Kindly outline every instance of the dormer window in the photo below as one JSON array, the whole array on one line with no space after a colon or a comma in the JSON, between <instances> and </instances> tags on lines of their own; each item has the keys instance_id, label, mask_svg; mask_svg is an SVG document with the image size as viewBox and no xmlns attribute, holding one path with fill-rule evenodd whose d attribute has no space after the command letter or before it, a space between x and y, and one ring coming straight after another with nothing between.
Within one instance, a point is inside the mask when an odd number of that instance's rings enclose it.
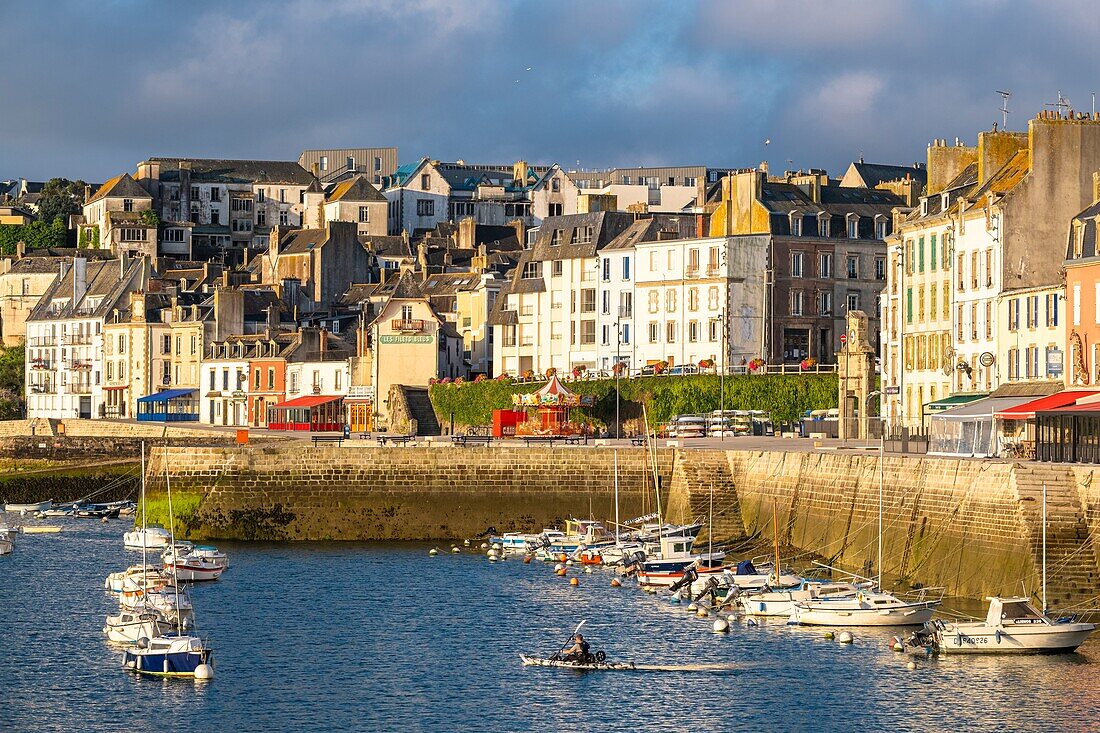
<instances>
[{"instance_id":1,"label":"dormer window","mask_svg":"<svg viewBox=\"0 0 1100 733\"><path fill-rule=\"evenodd\" d=\"M885 240L889 233L889 226L890 220L888 216L880 214L875 216L875 238L879 240Z\"/></svg>"},{"instance_id":2,"label":"dormer window","mask_svg":"<svg viewBox=\"0 0 1100 733\"><path fill-rule=\"evenodd\" d=\"M921 216L926 216L928 213L928 202L927 198L922 197L920 200L920 208Z\"/></svg>"},{"instance_id":3,"label":"dormer window","mask_svg":"<svg viewBox=\"0 0 1100 733\"><path fill-rule=\"evenodd\" d=\"M847 237L850 239L855 239L859 238L859 216L855 214L848 214L846 218L847 228Z\"/></svg>"},{"instance_id":4,"label":"dormer window","mask_svg":"<svg viewBox=\"0 0 1100 733\"><path fill-rule=\"evenodd\" d=\"M564 230L560 229L556 229L552 231L551 243L550 241L551 246L561 246L563 238Z\"/></svg>"},{"instance_id":5,"label":"dormer window","mask_svg":"<svg viewBox=\"0 0 1100 733\"><path fill-rule=\"evenodd\" d=\"M134 209L134 204L133 199L129 198L125 198L123 201L123 212L132 212Z\"/></svg>"},{"instance_id":6,"label":"dormer window","mask_svg":"<svg viewBox=\"0 0 1100 733\"><path fill-rule=\"evenodd\" d=\"M1074 258L1081 258L1083 255L1083 249L1085 228L1082 222L1074 222Z\"/></svg>"},{"instance_id":7,"label":"dormer window","mask_svg":"<svg viewBox=\"0 0 1100 733\"><path fill-rule=\"evenodd\" d=\"M791 236L802 236L802 216L800 212L796 211L792 211L789 215L790 227Z\"/></svg>"},{"instance_id":8,"label":"dormer window","mask_svg":"<svg viewBox=\"0 0 1100 733\"><path fill-rule=\"evenodd\" d=\"M830 218L828 214L824 212L818 213L818 235L823 238L828 238L830 235Z\"/></svg>"},{"instance_id":9,"label":"dormer window","mask_svg":"<svg viewBox=\"0 0 1100 733\"><path fill-rule=\"evenodd\" d=\"M946 211L949 207L950 202L949 193L945 192L941 194L941 210Z\"/></svg>"}]
</instances>

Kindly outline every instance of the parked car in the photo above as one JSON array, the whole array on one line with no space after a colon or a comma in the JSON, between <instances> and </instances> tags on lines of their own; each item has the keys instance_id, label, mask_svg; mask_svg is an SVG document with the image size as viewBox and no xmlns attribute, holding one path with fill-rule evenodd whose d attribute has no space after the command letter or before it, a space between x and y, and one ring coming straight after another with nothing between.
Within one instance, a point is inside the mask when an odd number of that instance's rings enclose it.
<instances>
[{"instance_id":1,"label":"parked car","mask_svg":"<svg viewBox=\"0 0 1100 733\"><path fill-rule=\"evenodd\" d=\"M689 375L698 373L698 368L692 364L685 364L683 365L678 365L670 367L668 370L668 375Z\"/></svg>"}]
</instances>

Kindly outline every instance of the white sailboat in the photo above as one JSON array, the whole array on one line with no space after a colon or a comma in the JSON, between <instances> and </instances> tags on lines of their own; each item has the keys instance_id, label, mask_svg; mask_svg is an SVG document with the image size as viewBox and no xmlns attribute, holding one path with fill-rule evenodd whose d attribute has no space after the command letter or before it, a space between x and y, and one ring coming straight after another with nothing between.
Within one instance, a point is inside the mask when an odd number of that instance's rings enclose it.
<instances>
[{"instance_id":1,"label":"white sailboat","mask_svg":"<svg viewBox=\"0 0 1100 733\"><path fill-rule=\"evenodd\" d=\"M923 589L911 598L903 598L893 593L882 590L884 477L883 472L884 442L879 445L879 475L877 581L873 586L804 600L793 601L789 623L805 625L838 626L896 626L921 625L930 621L936 609L942 601L942 597L931 598L928 589Z\"/></svg>"},{"instance_id":2,"label":"white sailboat","mask_svg":"<svg viewBox=\"0 0 1100 733\"><path fill-rule=\"evenodd\" d=\"M0 524L0 555L12 554L14 546L14 541L11 537L11 532L6 525Z\"/></svg>"}]
</instances>

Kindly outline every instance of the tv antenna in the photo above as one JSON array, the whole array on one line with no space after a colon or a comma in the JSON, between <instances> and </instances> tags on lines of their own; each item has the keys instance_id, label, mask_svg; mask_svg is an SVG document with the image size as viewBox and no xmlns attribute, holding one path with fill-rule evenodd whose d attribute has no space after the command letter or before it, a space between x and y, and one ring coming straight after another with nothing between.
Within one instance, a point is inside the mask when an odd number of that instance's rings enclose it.
<instances>
[{"instance_id":1,"label":"tv antenna","mask_svg":"<svg viewBox=\"0 0 1100 733\"><path fill-rule=\"evenodd\" d=\"M1070 103L1068 99L1063 96L1060 88L1057 92L1057 101L1054 103L1048 103L1043 106L1056 108L1060 115L1063 111L1067 111L1070 107Z\"/></svg>"},{"instance_id":2,"label":"tv antenna","mask_svg":"<svg viewBox=\"0 0 1100 733\"><path fill-rule=\"evenodd\" d=\"M1008 100L1012 95L1010 91L997 90L996 93L1002 97L1002 105L1001 109L1002 117L1002 129L1007 130L1007 118L1009 113L1008 104Z\"/></svg>"}]
</instances>

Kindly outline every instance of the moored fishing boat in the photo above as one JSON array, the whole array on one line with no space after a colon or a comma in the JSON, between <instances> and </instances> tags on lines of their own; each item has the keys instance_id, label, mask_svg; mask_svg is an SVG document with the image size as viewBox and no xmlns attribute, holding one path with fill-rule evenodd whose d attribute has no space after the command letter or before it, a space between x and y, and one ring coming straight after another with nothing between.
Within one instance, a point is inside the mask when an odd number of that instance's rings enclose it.
<instances>
[{"instance_id":1,"label":"moored fishing boat","mask_svg":"<svg viewBox=\"0 0 1100 733\"><path fill-rule=\"evenodd\" d=\"M105 580L104 586L106 590L116 593L123 593L127 588L127 580L133 578L138 579L128 585L131 591L135 591L148 585L153 581L163 585L166 581L161 573L159 567L151 564L131 566L122 571L115 572L108 575Z\"/></svg>"},{"instance_id":2,"label":"moored fishing boat","mask_svg":"<svg viewBox=\"0 0 1100 733\"><path fill-rule=\"evenodd\" d=\"M4 525L0 525L0 555L12 554L14 547L14 541L11 537L10 530Z\"/></svg>"},{"instance_id":3,"label":"moored fishing boat","mask_svg":"<svg viewBox=\"0 0 1100 733\"><path fill-rule=\"evenodd\" d=\"M684 579L689 567L700 579L712 575L721 574L725 569L722 564L725 556L724 552L693 553L692 549L695 541L694 537L679 537L667 538L661 537L660 551L657 557L642 559L632 565L637 567L638 584L642 586L669 587Z\"/></svg>"},{"instance_id":4,"label":"moored fishing boat","mask_svg":"<svg viewBox=\"0 0 1100 733\"><path fill-rule=\"evenodd\" d=\"M945 653L994 654L1017 653L1051 653L1075 651L1096 629L1095 624L1064 620L1056 620L1035 608L1026 597L990 597L986 619L982 621L957 621L936 620L925 624L925 628L915 633L910 640L911 645L929 647L933 650Z\"/></svg>"},{"instance_id":5,"label":"moored fishing boat","mask_svg":"<svg viewBox=\"0 0 1100 733\"><path fill-rule=\"evenodd\" d=\"M733 598L727 597L727 602L733 601L741 613L748 616L789 618L793 611L794 603L822 597L837 593L846 593L858 589L851 583L836 583L813 579L802 579L797 586L790 588L778 588L767 587L754 591L736 593Z\"/></svg>"}]
</instances>

